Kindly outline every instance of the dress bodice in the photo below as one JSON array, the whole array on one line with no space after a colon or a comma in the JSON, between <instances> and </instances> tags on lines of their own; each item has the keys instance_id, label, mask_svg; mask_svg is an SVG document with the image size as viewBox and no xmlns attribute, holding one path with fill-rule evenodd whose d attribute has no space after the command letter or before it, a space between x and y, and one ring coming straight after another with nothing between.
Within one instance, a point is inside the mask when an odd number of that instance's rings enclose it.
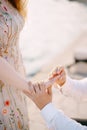
<instances>
[{"instance_id":1,"label":"dress bodice","mask_svg":"<svg viewBox=\"0 0 87 130\"><path fill-rule=\"evenodd\" d=\"M22 29L24 24L24 20L23 18L15 8L6 0L0 0L0 56L1 56L7 60L11 65L13 65L16 70L20 72L21 70L20 68L24 66L22 66L22 62L21 55L19 49L19 41L18 43L19 39L20 32Z\"/></svg>"}]
</instances>

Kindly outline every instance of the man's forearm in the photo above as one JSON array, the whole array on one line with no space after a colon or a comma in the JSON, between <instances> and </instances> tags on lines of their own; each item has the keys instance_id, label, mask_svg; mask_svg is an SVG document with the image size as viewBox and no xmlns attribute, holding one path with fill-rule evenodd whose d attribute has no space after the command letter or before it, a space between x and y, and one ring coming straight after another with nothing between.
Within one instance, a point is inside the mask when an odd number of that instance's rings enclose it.
<instances>
[{"instance_id":1,"label":"man's forearm","mask_svg":"<svg viewBox=\"0 0 87 130\"><path fill-rule=\"evenodd\" d=\"M87 78L80 80L71 79L71 78L67 76L66 81L66 82L62 87L62 93L67 96L71 96L72 97L76 99L74 100L83 100L87 99Z\"/></svg>"},{"instance_id":2,"label":"man's forearm","mask_svg":"<svg viewBox=\"0 0 87 130\"><path fill-rule=\"evenodd\" d=\"M50 103L51 104L46 105L41 111L41 113L48 126L49 129L52 130L87 130L87 127L85 126L83 126L75 121L71 119L66 116L60 111L57 109Z\"/></svg>"}]
</instances>

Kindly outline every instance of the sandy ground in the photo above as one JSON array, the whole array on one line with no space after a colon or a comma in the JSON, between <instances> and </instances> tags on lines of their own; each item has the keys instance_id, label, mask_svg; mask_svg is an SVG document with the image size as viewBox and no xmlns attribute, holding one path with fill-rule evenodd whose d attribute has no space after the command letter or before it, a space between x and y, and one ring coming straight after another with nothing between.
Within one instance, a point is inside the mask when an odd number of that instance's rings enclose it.
<instances>
[{"instance_id":1,"label":"sandy ground","mask_svg":"<svg viewBox=\"0 0 87 130\"><path fill-rule=\"evenodd\" d=\"M80 55L85 54L87 57L87 51L86 53L87 47L87 31L85 28L85 31L79 30L82 31L81 35L76 38L77 39L72 40L72 44L65 49L64 50L61 54L57 55L49 62L44 66L43 67L40 73L38 73L34 78L33 76L32 81L40 81L44 79L45 80L48 76L49 72L57 65L61 65L65 66L70 64L74 62L74 55L77 50L80 51ZM78 118L87 119L87 111L86 113L87 107L87 102L78 102L74 99L70 98L68 98L60 94L57 89L53 89L53 102L56 107L64 111L65 114L71 117ZM48 130L46 124L42 118L38 109L31 100L28 99L27 101L28 103L28 111L30 119L29 124L30 122L30 130ZM72 74L67 72L71 76L75 78L81 78L85 76L87 76L87 64L83 63L77 64L79 65L73 66L71 70ZM82 7L83 9L83 6ZM78 8L77 9L78 11ZM78 73L79 72L81 73Z\"/></svg>"}]
</instances>

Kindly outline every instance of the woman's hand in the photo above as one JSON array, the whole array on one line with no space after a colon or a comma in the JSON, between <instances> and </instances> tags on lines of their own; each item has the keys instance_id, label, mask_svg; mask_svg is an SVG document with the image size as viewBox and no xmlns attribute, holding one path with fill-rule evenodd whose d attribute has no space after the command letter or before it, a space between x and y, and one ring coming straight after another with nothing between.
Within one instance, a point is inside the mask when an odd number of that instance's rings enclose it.
<instances>
[{"instance_id":1,"label":"woman's hand","mask_svg":"<svg viewBox=\"0 0 87 130\"><path fill-rule=\"evenodd\" d=\"M46 87L45 85L47 85L43 82L39 83L36 83L32 85L29 87L31 92L32 93L28 93L26 90L25 93L37 106L40 110L45 107L48 103L52 102L52 93L51 88L50 86L47 90Z\"/></svg>"},{"instance_id":2,"label":"woman's hand","mask_svg":"<svg viewBox=\"0 0 87 130\"><path fill-rule=\"evenodd\" d=\"M49 81L50 81L54 80L56 84L57 83L60 87L61 86L66 82L66 73L64 67L56 67L52 72L50 76L49 77Z\"/></svg>"}]
</instances>

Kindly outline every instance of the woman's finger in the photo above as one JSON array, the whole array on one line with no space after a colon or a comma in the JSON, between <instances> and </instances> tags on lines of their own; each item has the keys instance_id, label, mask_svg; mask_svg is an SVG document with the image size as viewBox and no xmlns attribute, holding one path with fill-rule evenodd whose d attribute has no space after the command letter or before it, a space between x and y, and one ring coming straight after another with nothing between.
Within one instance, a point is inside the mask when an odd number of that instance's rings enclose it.
<instances>
[{"instance_id":1,"label":"woman's finger","mask_svg":"<svg viewBox=\"0 0 87 130\"><path fill-rule=\"evenodd\" d=\"M52 87L52 86L54 83L54 79L50 80L48 80L44 82L45 86L45 88L47 88Z\"/></svg>"}]
</instances>

